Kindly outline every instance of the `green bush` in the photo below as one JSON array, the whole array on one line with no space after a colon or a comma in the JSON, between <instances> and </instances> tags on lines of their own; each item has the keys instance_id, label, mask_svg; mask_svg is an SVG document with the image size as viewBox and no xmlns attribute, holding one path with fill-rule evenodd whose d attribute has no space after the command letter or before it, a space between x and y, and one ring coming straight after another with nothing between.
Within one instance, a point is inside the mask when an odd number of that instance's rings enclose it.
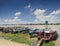
<instances>
[{"instance_id":1,"label":"green bush","mask_svg":"<svg viewBox=\"0 0 60 46\"><path fill-rule=\"evenodd\" d=\"M47 46L55 46L55 44L51 41L47 42L46 41L44 45Z\"/></svg>"}]
</instances>

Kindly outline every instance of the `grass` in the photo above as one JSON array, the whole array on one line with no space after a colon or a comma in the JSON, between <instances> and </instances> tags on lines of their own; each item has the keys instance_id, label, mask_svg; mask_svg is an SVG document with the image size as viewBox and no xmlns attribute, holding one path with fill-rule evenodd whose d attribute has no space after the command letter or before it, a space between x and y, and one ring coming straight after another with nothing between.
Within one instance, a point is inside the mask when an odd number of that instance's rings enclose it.
<instances>
[{"instance_id":1,"label":"grass","mask_svg":"<svg viewBox=\"0 0 60 46\"><path fill-rule=\"evenodd\" d=\"M7 33L0 32L0 37L10 40L21 43L27 44L31 44L33 42L29 40L30 38L28 34L19 33L15 34Z\"/></svg>"},{"instance_id":2,"label":"grass","mask_svg":"<svg viewBox=\"0 0 60 46\"><path fill-rule=\"evenodd\" d=\"M26 39L20 38L19 39L15 39L14 41L26 44L31 44L31 42Z\"/></svg>"},{"instance_id":3,"label":"grass","mask_svg":"<svg viewBox=\"0 0 60 46\"><path fill-rule=\"evenodd\" d=\"M47 42L46 41L44 45L47 46L55 46L55 44L51 41Z\"/></svg>"}]
</instances>

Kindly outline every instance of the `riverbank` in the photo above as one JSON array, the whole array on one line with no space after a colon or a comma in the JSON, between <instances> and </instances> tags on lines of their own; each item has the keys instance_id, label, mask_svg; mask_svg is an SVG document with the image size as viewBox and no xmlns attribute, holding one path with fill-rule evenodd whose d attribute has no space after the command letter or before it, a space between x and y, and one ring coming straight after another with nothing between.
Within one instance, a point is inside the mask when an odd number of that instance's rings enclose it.
<instances>
[{"instance_id":1,"label":"riverbank","mask_svg":"<svg viewBox=\"0 0 60 46\"><path fill-rule=\"evenodd\" d=\"M28 45L15 42L3 39L0 39L0 46L28 46Z\"/></svg>"}]
</instances>

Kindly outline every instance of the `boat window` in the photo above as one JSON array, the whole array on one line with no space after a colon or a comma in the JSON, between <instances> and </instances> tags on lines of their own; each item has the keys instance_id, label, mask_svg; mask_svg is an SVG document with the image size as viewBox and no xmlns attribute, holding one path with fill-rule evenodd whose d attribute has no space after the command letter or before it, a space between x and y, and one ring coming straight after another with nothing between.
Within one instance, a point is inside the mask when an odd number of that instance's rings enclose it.
<instances>
[{"instance_id":1,"label":"boat window","mask_svg":"<svg viewBox=\"0 0 60 46\"><path fill-rule=\"evenodd\" d=\"M50 34L48 33L46 33L45 36L50 36Z\"/></svg>"}]
</instances>

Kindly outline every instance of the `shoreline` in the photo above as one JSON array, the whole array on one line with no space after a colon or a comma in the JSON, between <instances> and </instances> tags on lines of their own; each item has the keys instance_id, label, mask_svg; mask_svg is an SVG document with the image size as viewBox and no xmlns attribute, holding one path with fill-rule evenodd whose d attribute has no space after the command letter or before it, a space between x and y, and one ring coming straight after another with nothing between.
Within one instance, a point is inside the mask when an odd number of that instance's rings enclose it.
<instances>
[{"instance_id":1,"label":"shoreline","mask_svg":"<svg viewBox=\"0 0 60 46\"><path fill-rule=\"evenodd\" d=\"M13 41L7 40L3 38L4 39L0 38L0 46L30 46L25 44L15 42Z\"/></svg>"}]
</instances>

